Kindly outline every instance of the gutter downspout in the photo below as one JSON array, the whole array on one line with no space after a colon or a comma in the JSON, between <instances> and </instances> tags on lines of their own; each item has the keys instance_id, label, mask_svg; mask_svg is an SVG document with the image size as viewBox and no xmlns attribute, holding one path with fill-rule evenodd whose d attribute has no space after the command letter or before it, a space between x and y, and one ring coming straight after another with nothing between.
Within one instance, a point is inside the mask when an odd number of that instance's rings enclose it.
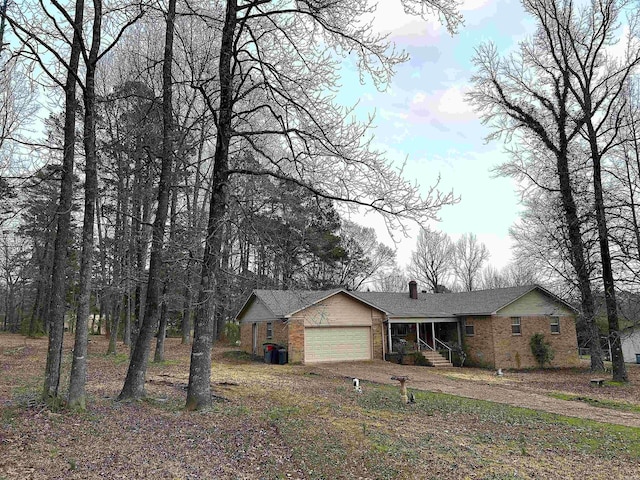
<instances>
[{"instance_id":1,"label":"gutter downspout","mask_svg":"<svg viewBox=\"0 0 640 480\"><path fill-rule=\"evenodd\" d=\"M381 337L382 345L383 361L387 360L386 359L386 347L384 339L384 322L383 320L381 327L382 327L381 330L382 339Z\"/></svg>"}]
</instances>

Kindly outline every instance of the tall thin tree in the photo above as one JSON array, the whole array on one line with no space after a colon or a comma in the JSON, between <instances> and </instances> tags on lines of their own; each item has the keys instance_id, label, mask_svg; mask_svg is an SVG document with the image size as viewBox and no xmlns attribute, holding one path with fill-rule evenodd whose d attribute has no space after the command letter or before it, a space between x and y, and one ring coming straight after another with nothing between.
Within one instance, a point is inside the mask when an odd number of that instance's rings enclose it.
<instances>
[{"instance_id":1,"label":"tall thin tree","mask_svg":"<svg viewBox=\"0 0 640 480\"><path fill-rule=\"evenodd\" d=\"M166 26L162 78L163 103L162 110L163 127L162 160L158 189L156 214L153 225L152 240L145 309L144 314L132 353L125 381L119 396L119 400L140 398L145 395L145 380L150 351L150 342L156 332L160 310L161 296L160 288L162 283L161 275L165 232L171 186L171 177L173 161L173 114L172 97L173 81L172 77L173 47L176 11L176 0L169 0L166 16Z\"/></svg>"},{"instance_id":2,"label":"tall thin tree","mask_svg":"<svg viewBox=\"0 0 640 480\"><path fill-rule=\"evenodd\" d=\"M102 0L93 0L94 13L91 44L85 67L85 82L83 91L84 105L84 135L83 139L85 154L85 181L84 192L85 196L79 286L79 296L77 309L75 339L68 397L68 406L72 408L86 409L86 397L85 388L87 369L87 361L88 319L90 311L92 266L94 243L94 226L95 208L98 190L97 156L96 147L96 103L95 80L96 69L100 47L102 24Z\"/></svg>"}]
</instances>

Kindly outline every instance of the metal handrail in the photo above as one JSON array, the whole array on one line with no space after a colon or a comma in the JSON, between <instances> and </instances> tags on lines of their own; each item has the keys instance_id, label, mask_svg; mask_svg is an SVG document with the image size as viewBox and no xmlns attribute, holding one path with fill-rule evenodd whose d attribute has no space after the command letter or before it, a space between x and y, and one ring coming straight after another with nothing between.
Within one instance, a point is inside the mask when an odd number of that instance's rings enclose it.
<instances>
[{"instance_id":1,"label":"metal handrail","mask_svg":"<svg viewBox=\"0 0 640 480\"><path fill-rule=\"evenodd\" d=\"M426 346L429 350L435 351L435 348L431 347L428 343L419 338L418 341L419 348L421 344L422 345ZM420 351L420 348L419 349Z\"/></svg>"},{"instance_id":2,"label":"metal handrail","mask_svg":"<svg viewBox=\"0 0 640 480\"><path fill-rule=\"evenodd\" d=\"M434 337L435 342L436 342L447 349L448 353L448 359L450 363L452 360L452 349L445 343L438 339Z\"/></svg>"}]
</instances>

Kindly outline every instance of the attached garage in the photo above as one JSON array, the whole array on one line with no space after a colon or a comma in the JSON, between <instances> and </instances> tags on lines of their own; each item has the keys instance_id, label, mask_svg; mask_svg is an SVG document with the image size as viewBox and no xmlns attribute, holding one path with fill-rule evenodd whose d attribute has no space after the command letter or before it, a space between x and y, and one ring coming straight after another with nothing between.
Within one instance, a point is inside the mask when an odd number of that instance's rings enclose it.
<instances>
[{"instance_id":1,"label":"attached garage","mask_svg":"<svg viewBox=\"0 0 640 480\"><path fill-rule=\"evenodd\" d=\"M246 351L255 355L261 355L263 342L274 342L287 350L289 363L313 363L384 359L385 333L383 322L386 316L384 311L342 289L337 289L332 291L270 290L255 290L236 317L241 325L241 344Z\"/></svg>"},{"instance_id":2,"label":"attached garage","mask_svg":"<svg viewBox=\"0 0 640 480\"><path fill-rule=\"evenodd\" d=\"M354 327L311 327L305 328L304 340L305 363L332 362L339 361L362 360L369 360L372 358L371 339L371 326L356 326Z\"/></svg>"}]
</instances>

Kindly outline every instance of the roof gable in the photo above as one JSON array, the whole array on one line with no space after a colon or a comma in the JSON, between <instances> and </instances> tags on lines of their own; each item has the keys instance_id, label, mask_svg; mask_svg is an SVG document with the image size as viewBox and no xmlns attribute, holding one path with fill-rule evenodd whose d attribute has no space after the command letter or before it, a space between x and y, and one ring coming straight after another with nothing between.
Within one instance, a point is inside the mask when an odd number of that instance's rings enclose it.
<instances>
[{"instance_id":1,"label":"roof gable","mask_svg":"<svg viewBox=\"0 0 640 480\"><path fill-rule=\"evenodd\" d=\"M307 290L254 290L252 294L236 316L236 319L240 319L251 305L254 301L258 300L272 313L274 318L287 318L326 299L339 293L343 293L359 302L364 303L373 308L380 310L376 305L373 305L362 299L352 294L354 293L343 289L334 289L332 290L319 291Z\"/></svg>"}]
</instances>

